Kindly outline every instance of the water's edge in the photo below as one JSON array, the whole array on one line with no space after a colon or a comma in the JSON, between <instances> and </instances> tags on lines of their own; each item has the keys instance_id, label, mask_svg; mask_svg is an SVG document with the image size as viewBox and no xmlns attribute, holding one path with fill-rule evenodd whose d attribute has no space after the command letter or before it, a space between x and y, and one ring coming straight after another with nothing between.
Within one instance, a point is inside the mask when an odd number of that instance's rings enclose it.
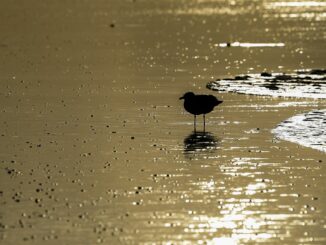
<instances>
[{"instance_id":1,"label":"water's edge","mask_svg":"<svg viewBox=\"0 0 326 245\"><path fill-rule=\"evenodd\" d=\"M207 88L215 91L226 92L232 92L241 94L258 95L277 97L284 97L322 99L326 99L326 73L324 69L297 71L291 74L271 73L264 72L260 74L253 74L237 76L230 79L222 79L211 82L207 84ZM295 143L321 151L326 152L326 133L324 129L326 124L326 110L314 110L303 114L299 114L285 120L278 125L272 132L277 138Z\"/></svg>"},{"instance_id":2,"label":"water's edge","mask_svg":"<svg viewBox=\"0 0 326 245\"><path fill-rule=\"evenodd\" d=\"M326 110L314 110L303 114L299 114L292 117L280 123L272 132L277 138L295 143L321 151L326 152L326 135L325 131L326 117Z\"/></svg>"}]
</instances>

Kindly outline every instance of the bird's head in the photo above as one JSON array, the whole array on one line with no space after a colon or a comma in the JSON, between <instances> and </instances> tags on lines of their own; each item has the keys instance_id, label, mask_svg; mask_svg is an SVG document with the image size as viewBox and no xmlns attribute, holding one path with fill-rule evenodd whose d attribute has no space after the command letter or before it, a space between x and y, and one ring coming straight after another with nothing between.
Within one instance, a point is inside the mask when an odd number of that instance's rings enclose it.
<instances>
[{"instance_id":1,"label":"bird's head","mask_svg":"<svg viewBox=\"0 0 326 245\"><path fill-rule=\"evenodd\" d=\"M192 92L188 92L186 93L181 97L179 98L180 100L185 99L185 100L191 98L195 96L196 95Z\"/></svg>"}]
</instances>

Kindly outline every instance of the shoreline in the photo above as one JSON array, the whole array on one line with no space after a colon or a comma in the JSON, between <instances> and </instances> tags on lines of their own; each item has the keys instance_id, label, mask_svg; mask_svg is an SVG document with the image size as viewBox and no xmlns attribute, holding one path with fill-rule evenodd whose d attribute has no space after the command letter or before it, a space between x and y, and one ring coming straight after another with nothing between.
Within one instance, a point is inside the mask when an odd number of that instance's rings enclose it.
<instances>
[{"instance_id":1,"label":"shoreline","mask_svg":"<svg viewBox=\"0 0 326 245\"><path fill-rule=\"evenodd\" d=\"M324 152L326 152L326 141L325 139L326 135L323 129L325 125L326 111L325 109L323 110L314 110L303 114L299 114L285 120L278 125L272 131L278 138L302 145L304 146Z\"/></svg>"},{"instance_id":2,"label":"shoreline","mask_svg":"<svg viewBox=\"0 0 326 245\"><path fill-rule=\"evenodd\" d=\"M326 95L326 83L325 70L321 69L316 69L312 70L298 71L294 73L285 74L283 73L269 73L265 72L258 74L239 75L234 78L226 79L220 79L207 84L207 88L215 91L230 92L238 94L244 94L260 96L265 96L285 98L293 98L312 99L316 101L316 104L323 104ZM326 111L318 110L320 114L318 118L310 115L313 111L303 114L301 114L285 119L273 128L272 132L280 139L300 144L307 147L325 152L326 148L325 149L326 140L324 140L325 132L320 129L323 125L323 118L326 118ZM307 120L312 121L310 124L303 124ZM318 127L313 127L314 122L315 123L321 126Z\"/></svg>"},{"instance_id":3,"label":"shoreline","mask_svg":"<svg viewBox=\"0 0 326 245\"><path fill-rule=\"evenodd\" d=\"M325 108L326 102L295 98L277 98L208 91L205 84L216 77L265 71L292 71L298 68L325 67L326 43L322 34L326 29L326 7L304 2L298 6L285 0L285 6L274 4L274 0L250 1L191 1L179 0L141 1L48 1L34 0L22 3L9 0L4 0L0 10L0 30L3 35L0 45L0 99L2 107L0 121L0 243L11 245L22 244L48 245L65 244L214 244L299 244L320 245L326 242L325 226L326 222L326 176L325 153L278 139L271 132L279 123L293 116ZM185 112L178 98L188 91L215 95L224 102L206 117L206 133L193 134L193 116ZM281 91L285 82L269 81L264 88ZM202 126L202 118L198 118L198 131Z\"/></svg>"}]
</instances>

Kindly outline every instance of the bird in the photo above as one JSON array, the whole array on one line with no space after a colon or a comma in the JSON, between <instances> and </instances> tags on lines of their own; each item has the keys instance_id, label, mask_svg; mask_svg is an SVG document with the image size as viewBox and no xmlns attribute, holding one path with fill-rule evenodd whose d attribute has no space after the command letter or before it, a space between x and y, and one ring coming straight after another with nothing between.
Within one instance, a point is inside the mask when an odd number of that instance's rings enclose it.
<instances>
[{"instance_id":1,"label":"bird","mask_svg":"<svg viewBox=\"0 0 326 245\"><path fill-rule=\"evenodd\" d=\"M203 114L204 128L204 132L205 130L205 115L213 110L215 106L217 106L223 102L223 101L217 99L215 96L211 95L196 95L192 92L186 92L183 96L178 99L180 100L184 100L184 109L188 112L194 115L194 130L196 133L196 116L199 115Z\"/></svg>"}]
</instances>

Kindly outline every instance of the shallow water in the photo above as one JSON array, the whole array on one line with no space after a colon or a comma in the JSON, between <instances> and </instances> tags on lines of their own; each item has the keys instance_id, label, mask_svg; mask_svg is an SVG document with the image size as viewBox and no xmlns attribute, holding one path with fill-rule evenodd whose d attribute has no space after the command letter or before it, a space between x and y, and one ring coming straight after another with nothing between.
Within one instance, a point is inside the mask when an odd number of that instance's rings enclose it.
<instances>
[{"instance_id":1,"label":"shallow water","mask_svg":"<svg viewBox=\"0 0 326 245\"><path fill-rule=\"evenodd\" d=\"M298 71L293 74L277 74L264 72L260 74L252 74L237 76L235 78L227 79L222 79L208 83L207 87L215 91L230 92L243 94L260 95L278 97L313 98L318 104L318 99L326 99L326 83L325 70L310 70L308 71ZM326 132L324 131L325 125L326 110L319 110L317 111L313 111L303 114L297 115L286 120L279 124L276 129L271 130L278 138L297 143L304 146L323 151L325 151L326 143L325 144Z\"/></svg>"},{"instance_id":2,"label":"shallow water","mask_svg":"<svg viewBox=\"0 0 326 245\"><path fill-rule=\"evenodd\" d=\"M322 4L316 8L310 1L304 6L291 6L295 2L255 1L146 1L96 1L60 2L32 0L27 3L4 0L0 9L0 30L4 35L0 42L0 98L1 102L0 163L0 237L3 244L201 244L325 244L325 153L273 138L271 131L279 122L297 114L324 108L325 102L311 99L274 98L221 93L206 90L206 83L221 77L260 72L265 69L272 72L292 72L297 69L318 68L325 67L325 16L325 8ZM184 113L179 97L187 90L214 94L225 102L207 116L207 133L193 134L193 116ZM284 43L284 47L218 47L219 43ZM199 117L198 132L202 125Z\"/></svg>"}]
</instances>

